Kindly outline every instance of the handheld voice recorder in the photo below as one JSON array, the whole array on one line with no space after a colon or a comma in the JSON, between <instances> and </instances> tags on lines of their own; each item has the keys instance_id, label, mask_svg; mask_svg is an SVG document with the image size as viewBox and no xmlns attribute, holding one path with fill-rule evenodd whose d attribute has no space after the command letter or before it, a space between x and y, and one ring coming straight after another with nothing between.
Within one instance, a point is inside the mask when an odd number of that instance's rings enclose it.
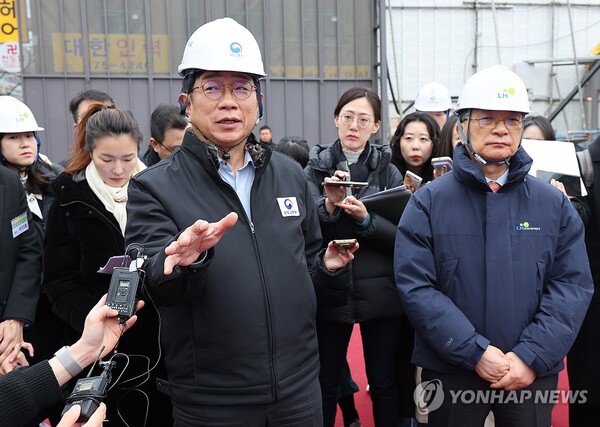
<instances>
[{"instance_id":1,"label":"handheld voice recorder","mask_svg":"<svg viewBox=\"0 0 600 427\"><path fill-rule=\"evenodd\" d=\"M62 417L73 405L78 405L82 408L77 422L82 423L87 421L97 409L106 396L108 387L112 379L111 371L116 362L109 362L100 362L103 367L103 371L100 376L82 378L78 380L70 396L66 399L65 406L61 415Z\"/></svg>"},{"instance_id":2,"label":"handheld voice recorder","mask_svg":"<svg viewBox=\"0 0 600 427\"><path fill-rule=\"evenodd\" d=\"M116 267L113 271L109 288L106 304L113 309L117 310L119 313L118 317L120 321L125 321L135 314L136 310L137 301L136 297L140 281L140 272L137 270L132 271L128 268L122 267Z\"/></svg>"}]
</instances>

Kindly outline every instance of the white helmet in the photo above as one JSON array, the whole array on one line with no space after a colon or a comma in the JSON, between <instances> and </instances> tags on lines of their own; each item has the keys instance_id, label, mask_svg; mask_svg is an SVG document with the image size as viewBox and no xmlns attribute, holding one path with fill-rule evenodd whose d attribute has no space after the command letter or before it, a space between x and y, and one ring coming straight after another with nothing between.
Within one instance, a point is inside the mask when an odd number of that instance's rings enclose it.
<instances>
[{"instance_id":1,"label":"white helmet","mask_svg":"<svg viewBox=\"0 0 600 427\"><path fill-rule=\"evenodd\" d=\"M45 129L38 125L32 112L23 102L11 96L0 96L0 133L16 133L42 131Z\"/></svg>"},{"instance_id":2,"label":"white helmet","mask_svg":"<svg viewBox=\"0 0 600 427\"><path fill-rule=\"evenodd\" d=\"M449 91L445 86L437 82L433 81L425 85L421 88L417 97L414 103L414 106L416 110L424 112L437 112L446 111L451 108L452 103Z\"/></svg>"},{"instance_id":3,"label":"white helmet","mask_svg":"<svg viewBox=\"0 0 600 427\"><path fill-rule=\"evenodd\" d=\"M249 30L231 18L228 17L212 21L201 26L190 37L186 45L181 63L178 68L179 75L184 77L192 70L231 71L247 73L262 77L266 76L263 65L260 49L256 40Z\"/></svg>"},{"instance_id":4,"label":"white helmet","mask_svg":"<svg viewBox=\"0 0 600 427\"><path fill-rule=\"evenodd\" d=\"M457 113L465 109L470 109L474 108L478 109L494 111L510 111L526 113L530 112L529 100L527 90L524 83L520 77L505 66L501 65L496 65L480 71L471 76L464 85L463 89L458 101L455 112Z\"/></svg>"}]
</instances>

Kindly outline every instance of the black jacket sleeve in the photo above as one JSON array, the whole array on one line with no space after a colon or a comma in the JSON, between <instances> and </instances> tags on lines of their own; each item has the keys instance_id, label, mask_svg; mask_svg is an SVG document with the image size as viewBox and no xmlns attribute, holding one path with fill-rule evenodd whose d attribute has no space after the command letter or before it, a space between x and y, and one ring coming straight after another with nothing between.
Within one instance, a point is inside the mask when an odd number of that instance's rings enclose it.
<instances>
[{"instance_id":1,"label":"black jacket sleeve","mask_svg":"<svg viewBox=\"0 0 600 427\"><path fill-rule=\"evenodd\" d=\"M16 174L3 167L0 173L0 214L2 221L0 233L0 245L2 256L0 260L0 303L4 304L2 319L16 319L23 320L27 324L33 323L38 300L42 264L41 255L41 246L27 204L24 191ZM13 228L18 225L14 222L21 218L27 218L28 229L15 237L13 237Z\"/></svg>"},{"instance_id":2,"label":"black jacket sleeve","mask_svg":"<svg viewBox=\"0 0 600 427\"><path fill-rule=\"evenodd\" d=\"M168 217L157 198L137 180L133 179L129 182L127 207L128 213L128 220L125 234L126 246L138 248L143 241L143 252L148 258L142 266L146 273L145 282L153 297L157 298L160 304L166 306L179 304L189 301L190 297L201 290L202 275L214 256L214 249L207 251L206 256L202 255L196 263L186 267L177 266L169 277L164 275L165 248L179 236L180 232L172 219Z\"/></svg>"},{"instance_id":3,"label":"black jacket sleeve","mask_svg":"<svg viewBox=\"0 0 600 427\"><path fill-rule=\"evenodd\" d=\"M77 331L82 332L86 316L94 305L96 300L90 290L86 288L80 267L81 263L81 255L80 244L69 232L67 221L58 201L51 206L46 225L46 232L44 238L44 287L52 304L53 312Z\"/></svg>"},{"instance_id":4,"label":"black jacket sleeve","mask_svg":"<svg viewBox=\"0 0 600 427\"><path fill-rule=\"evenodd\" d=\"M15 370L0 378L0 418L3 427L13 427L29 425L41 410L64 399L61 389L51 368L46 360L30 367Z\"/></svg>"}]
</instances>

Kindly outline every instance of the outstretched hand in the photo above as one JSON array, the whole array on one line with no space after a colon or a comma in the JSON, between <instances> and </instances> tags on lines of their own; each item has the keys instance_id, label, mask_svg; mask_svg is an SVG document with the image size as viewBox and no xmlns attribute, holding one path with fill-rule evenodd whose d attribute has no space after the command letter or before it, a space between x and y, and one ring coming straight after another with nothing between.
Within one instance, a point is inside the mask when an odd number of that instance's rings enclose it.
<instances>
[{"instance_id":1,"label":"outstretched hand","mask_svg":"<svg viewBox=\"0 0 600 427\"><path fill-rule=\"evenodd\" d=\"M164 265L164 275L170 275L176 265L187 266L195 262L202 253L216 245L220 240L224 233L233 227L237 221L238 217L236 213L232 212L217 222L211 223L204 220L198 220L180 234L177 240L173 242L165 249L166 257Z\"/></svg>"}]
</instances>

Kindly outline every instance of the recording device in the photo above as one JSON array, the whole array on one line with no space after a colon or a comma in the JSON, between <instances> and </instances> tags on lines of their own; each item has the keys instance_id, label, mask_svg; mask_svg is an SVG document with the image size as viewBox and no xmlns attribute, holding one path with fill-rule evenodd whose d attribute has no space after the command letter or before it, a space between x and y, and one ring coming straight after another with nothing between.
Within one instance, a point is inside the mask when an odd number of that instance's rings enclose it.
<instances>
[{"instance_id":1,"label":"recording device","mask_svg":"<svg viewBox=\"0 0 600 427\"><path fill-rule=\"evenodd\" d=\"M451 158L447 156L432 158L431 163L431 164L433 168L438 170L441 174L443 172L441 167L445 166L446 168L446 172L447 172L451 171L453 166L453 162Z\"/></svg>"},{"instance_id":2,"label":"recording device","mask_svg":"<svg viewBox=\"0 0 600 427\"><path fill-rule=\"evenodd\" d=\"M407 170L405 174L404 181L406 187L414 186L415 190L419 188L422 182L422 178L414 173L410 171Z\"/></svg>"},{"instance_id":3,"label":"recording device","mask_svg":"<svg viewBox=\"0 0 600 427\"><path fill-rule=\"evenodd\" d=\"M118 317L121 322L125 321L135 314L137 303L136 297L142 273L138 270L130 271L130 268L119 267L113 268L106 304L119 312Z\"/></svg>"},{"instance_id":4,"label":"recording device","mask_svg":"<svg viewBox=\"0 0 600 427\"><path fill-rule=\"evenodd\" d=\"M342 187L359 188L368 187L368 182L347 181L343 181L341 180L339 181L328 181L323 183L324 186L335 186Z\"/></svg>"},{"instance_id":5,"label":"recording device","mask_svg":"<svg viewBox=\"0 0 600 427\"><path fill-rule=\"evenodd\" d=\"M99 362L99 365L103 367L103 371L99 376L82 378L78 380L71 394L66 400L65 406L62 412L61 417L74 405L78 405L82 408L77 423L87 422L99 406L106 396L108 387L112 378L111 372L116 363L112 361L106 362Z\"/></svg>"},{"instance_id":6,"label":"recording device","mask_svg":"<svg viewBox=\"0 0 600 427\"><path fill-rule=\"evenodd\" d=\"M333 240L333 244L338 247L341 248L350 248L354 246L357 242L357 239L335 239L337 240Z\"/></svg>"}]
</instances>

